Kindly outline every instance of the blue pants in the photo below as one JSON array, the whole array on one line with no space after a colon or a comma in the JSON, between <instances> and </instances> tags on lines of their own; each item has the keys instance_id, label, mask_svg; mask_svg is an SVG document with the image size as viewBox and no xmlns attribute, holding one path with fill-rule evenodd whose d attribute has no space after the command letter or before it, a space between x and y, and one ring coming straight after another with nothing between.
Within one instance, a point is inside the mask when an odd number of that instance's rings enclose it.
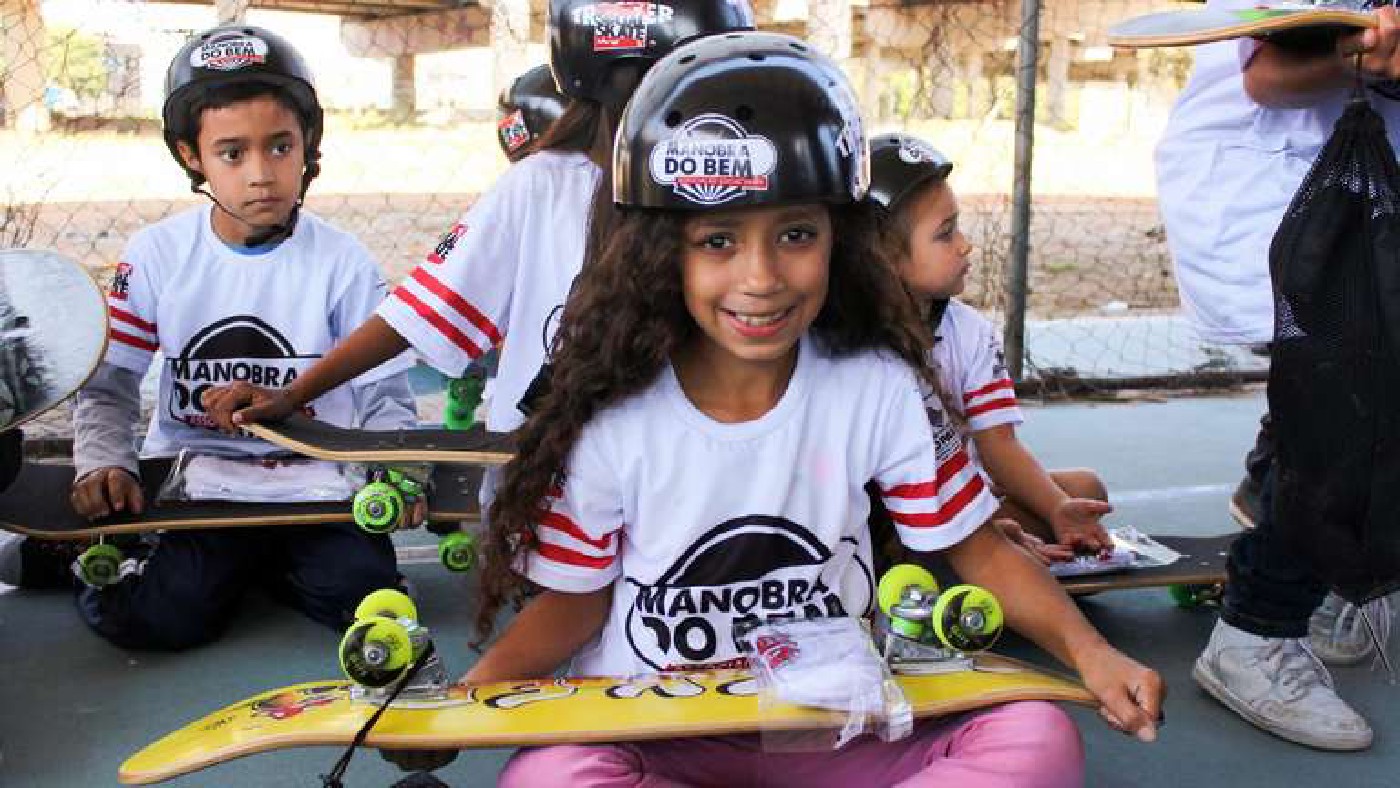
<instances>
[{"instance_id":1,"label":"blue pants","mask_svg":"<svg viewBox=\"0 0 1400 788\"><path fill-rule=\"evenodd\" d=\"M141 572L101 590L82 588L77 601L82 618L99 634L120 647L131 649L179 650L210 642L219 636L236 613L246 591L258 585L325 626L342 631L353 619L353 611L365 595L380 588L397 587L399 580L393 547L387 536L365 534L353 525L246 528L167 532L160 535Z\"/></svg>"},{"instance_id":2,"label":"blue pants","mask_svg":"<svg viewBox=\"0 0 1400 788\"><path fill-rule=\"evenodd\" d=\"M1254 530L1245 532L1232 545L1227 564L1227 580L1221 615L1228 624L1262 637L1279 638L1307 637L1309 619L1313 611L1324 599L1328 590L1296 556L1281 544L1275 532L1273 506L1275 473L1270 469L1264 475L1261 499L1261 516Z\"/></svg>"}]
</instances>

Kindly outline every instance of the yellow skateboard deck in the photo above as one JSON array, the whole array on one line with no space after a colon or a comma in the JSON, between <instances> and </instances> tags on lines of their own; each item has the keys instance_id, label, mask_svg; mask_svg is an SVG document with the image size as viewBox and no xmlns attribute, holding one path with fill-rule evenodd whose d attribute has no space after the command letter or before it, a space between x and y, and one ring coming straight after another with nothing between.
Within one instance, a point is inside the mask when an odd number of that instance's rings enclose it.
<instances>
[{"instance_id":1,"label":"yellow skateboard deck","mask_svg":"<svg viewBox=\"0 0 1400 788\"><path fill-rule=\"evenodd\" d=\"M365 741L365 747L401 749L462 749L574 743L597 743L715 735L783 729L814 729L839 724L831 713L795 706L760 709L756 679L745 671L717 671L630 679L571 679L507 682L471 687L452 686L444 699L398 703L383 715ZM133 755L119 769L122 784L154 784L243 756L285 748L322 745L348 746L376 706L351 698L351 682L328 680L274 690L224 708L173 733ZM1010 658L983 653L975 656L975 670L923 676L900 675L897 679L918 718L946 715L1017 700L1052 700L1096 706L1094 698L1079 682L1055 676Z\"/></svg>"},{"instance_id":2,"label":"yellow skateboard deck","mask_svg":"<svg viewBox=\"0 0 1400 788\"><path fill-rule=\"evenodd\" d=\"M1128 19L1111 27L1108 32L1108 44L1123 48L1143 48L1188 46L1245 37L1257 37L1288 30L1305 28L1332 29L1339 32L1377 26L1376 17L1370 13L1300 4L1278 4L1238 10L1198 9L1158 12Z\"/></svg>"}]
</instances>

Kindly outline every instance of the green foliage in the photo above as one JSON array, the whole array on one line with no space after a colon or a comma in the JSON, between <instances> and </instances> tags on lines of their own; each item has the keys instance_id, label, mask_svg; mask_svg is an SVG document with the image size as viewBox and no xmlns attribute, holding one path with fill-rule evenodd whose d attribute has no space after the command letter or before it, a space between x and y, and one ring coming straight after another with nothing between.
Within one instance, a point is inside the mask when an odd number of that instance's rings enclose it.
<instances>
[{"instance_id":1,"label":"green foliage","mask_svg":"<svg viewBox=\"0 0 1400 788\"><path fill-rule=\"evenodd\" d=\"M50 82L69 89L80 98L94 98L100 96L106 88L108 80L107 48L103 38L71 28L51 27L47 31L47 39L45 51L45 73Z\"/></svg>"}]
</instances>

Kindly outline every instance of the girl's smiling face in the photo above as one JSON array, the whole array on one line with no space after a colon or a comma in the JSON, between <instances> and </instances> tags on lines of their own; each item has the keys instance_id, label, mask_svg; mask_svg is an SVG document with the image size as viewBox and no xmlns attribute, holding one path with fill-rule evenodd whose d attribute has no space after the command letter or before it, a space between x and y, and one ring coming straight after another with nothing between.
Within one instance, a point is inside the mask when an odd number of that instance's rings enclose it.
<instances>
[{"instance_id":1,"label":"girl's smiling face","mask_svg":"<svg viewBox=\"0 0 1400 788\"><path fill-rule=\"evenodd\" d=\"M816 318L826 300L833 235L829 210L821 204L810 204L708 212L688 218L683 228L682 281L685 305L700 329L698 351L713 363L756 363L789 362L802 335Z\"/></svg>"}]
</instances>

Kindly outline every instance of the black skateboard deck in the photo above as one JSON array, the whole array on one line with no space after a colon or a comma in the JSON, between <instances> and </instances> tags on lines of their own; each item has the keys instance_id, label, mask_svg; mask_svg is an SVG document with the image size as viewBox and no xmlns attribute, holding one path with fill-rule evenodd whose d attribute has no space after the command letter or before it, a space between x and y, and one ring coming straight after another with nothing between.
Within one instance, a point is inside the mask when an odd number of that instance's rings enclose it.
<instances>
[{"instance_id":1,"label":"black skateboard deck","mask_svg":"<svg viewBox=\"0 0 1400 788\"><path fill-rule=\"evenodd\" d=\"M377 431L342 428L299 415L294 415L281 422L246 425L246 431L283 448L317 459L346 462L429 462L484 466L502 465L509 461L513 451L508 435L487 432L482 426L467 430L453 430L444 428Z\"/></svg>"},{"instance_id":2,"label":"black skateboard deck","mask_svg":"<svg viewBox=\"0 0 1400 788\"><path fill-rule=\"evenodd\" d=\"M1238 532L1210 537L1153 536L1155 540L1181 554L1181 559L1167 566L1126 568L1108 573L1061 578L1060 582L1068 593L1076 595L1123 589L1199 585L1205 586L1223 584L1226 579L1226 560L1231 543L1238 537Z\"/></svg>"},{"instance_id":3,"label":"black skateboard deck","mask_svg":"<svg viewBox=\"0 0 1400 788\"><path fill-rule=\"evenodd\" d=\"M354 522L351 502L259 503L202 501L151 505L172 464L168 458L141 461L142 486L148 506L143 515L118 515L91 522L71 509L69 494L74 475L73 465L27 463L12 486L0 496L0 530L44 538L67 539L89 539L106 535L172 530L348 523ZM434 469L429 518L430 522L454 523L479 518L477 496L482 474L480 469L461 466L440 466Z\"/></svg>"}]
</instances>

